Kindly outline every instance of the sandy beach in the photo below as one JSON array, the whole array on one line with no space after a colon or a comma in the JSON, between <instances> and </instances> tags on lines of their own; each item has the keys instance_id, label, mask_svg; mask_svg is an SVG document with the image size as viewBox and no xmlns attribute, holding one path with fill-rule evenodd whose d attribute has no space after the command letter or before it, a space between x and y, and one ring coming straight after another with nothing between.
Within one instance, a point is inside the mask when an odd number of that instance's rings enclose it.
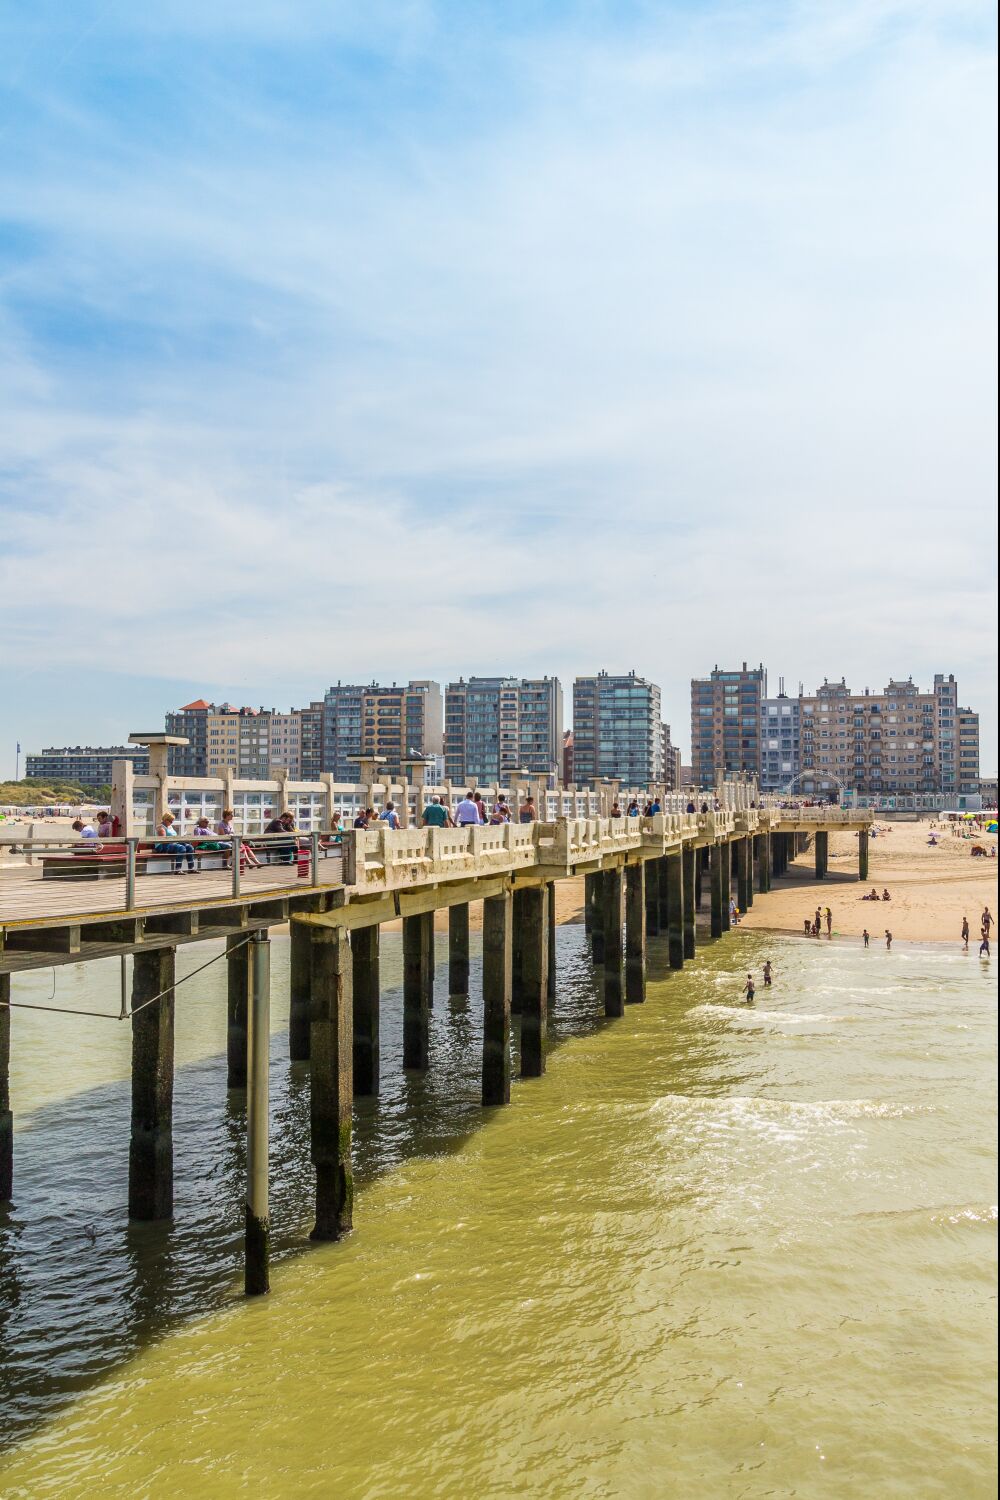
<instances>
[{"instance_id":1,"label":"sandy beach","mask_svg":"<svg viewBox=\"0 0 1000 1500\"><path fill-rule=\"evenodd\" d=\"M963 915L968 916L972 937L978 946L979 916L987 904L996 916L998 860L971 857L972 843L953 837L947 827L935 831L940 842L935 848L927 845L933 824L928 820L880 824L886 831L870 841L869 880L863 887L857 878L857 840L852 833L830 833L828 877L821 881L814 879L812 850L800 855L766 896L757 896L743 926L802 934L804 919L813 915L817 906L832 908L834 934L860 936L865 926L874 937L881 937L888 926L895 938L923 941L958 941ZM874 886L880 895L886 887L892 898L889 904L862 901L861 897ZM997 845L997 835L983 834L974 840L989 849Z\"/></svg>"}]
</instances>

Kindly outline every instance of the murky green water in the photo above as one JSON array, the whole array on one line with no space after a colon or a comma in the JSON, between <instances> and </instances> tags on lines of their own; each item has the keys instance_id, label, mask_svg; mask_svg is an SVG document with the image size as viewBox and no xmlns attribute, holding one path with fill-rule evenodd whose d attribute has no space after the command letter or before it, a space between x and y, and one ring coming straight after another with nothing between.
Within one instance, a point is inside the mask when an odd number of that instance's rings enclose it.
<instances>
[{"instance_id":1,"label":"murky green water","mask_svg":"<svg viewBox=\"0 0 1000 1500\"><path fill-rule=\"evenodd\" d=\"M288 1065L282 1006L287 945L274 942L276 1029L272 1045L273 1212L278 1260L271 1297L249 1305L239 1297L243 1116L225 1092L223 966L179 991L175 1224L127 1227L128 1031L116 1024L15 1016L13 1093L18 1114L16 1209L0 1225L5 1495L504 1496L983 1496L994 1493L996 982L976 957L930 947L869 950L738 933L704 950L682 975L666 975L655 944L648 1002L605 1024L579 927L559 930L560 993L546 1078L516 1086L511 1108L484 1114L478 1104L479 1006L439 1000L434 1011L432 1068L426 1080L407 1079L400 1067L398 939L385 939L383 1096L357 1105L358 1231L339 1246L309 1247L308 1070ZM56 1002L115 1006L116 967L61 970ZM777 982L750 1013L738 1004L743 972L772 956ZM49 974L16 984L15 998L49 997ZM207 957L200 945L180 952L182 972Z\"/></svg>"}]
</instances>

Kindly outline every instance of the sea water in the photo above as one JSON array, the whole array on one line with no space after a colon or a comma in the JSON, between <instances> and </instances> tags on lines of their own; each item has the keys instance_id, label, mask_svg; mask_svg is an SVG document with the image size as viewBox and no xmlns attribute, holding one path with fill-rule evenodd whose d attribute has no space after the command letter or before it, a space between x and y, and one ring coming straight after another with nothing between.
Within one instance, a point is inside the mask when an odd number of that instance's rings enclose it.
<instances>
[{"instance_id":1,"label":"sea water","mask_svg":"<svg viewBox=\"0 0 1000 1500\"><path fill-rule=\"evenodd\" d=\"M129 1037L127 1023L14 1011L12 1089L17 1120L15 1206L0 1223L3 1496L131 1496L984 1496L994 1493L996 988L990 965L950 947L896 944L892 950L737 932L702 949L680 974L666 971L664 943L652 939L647 1002L609 1023L580 926L558 929L559 983L546 1076L514 1085L511 1107L483 1112L478 1099L481 1038L478 960L474 952L471 1001L445 998L442 937L428 1075L401 1071L401 939L383 936L382 1094L355 1103L356 1231L338 1245L309 1246L308 1067L287 1062L287 940L274 940L271 1165L274 1260L271 1297L247 1303L239 1294L245 1133L242 1098L225 1093L225 963L215 964L178 989L174 1223L129 1226L126 1215ZM14 979L13 999L115 1012L118 964L106 962ZM201 944L178 950L178 974L187 974L219 950ZM747 969L759 976L755 1007L740 1003ZM759 984L764 959L774 962L774 988Z\"/></svg>"}]
</instances>

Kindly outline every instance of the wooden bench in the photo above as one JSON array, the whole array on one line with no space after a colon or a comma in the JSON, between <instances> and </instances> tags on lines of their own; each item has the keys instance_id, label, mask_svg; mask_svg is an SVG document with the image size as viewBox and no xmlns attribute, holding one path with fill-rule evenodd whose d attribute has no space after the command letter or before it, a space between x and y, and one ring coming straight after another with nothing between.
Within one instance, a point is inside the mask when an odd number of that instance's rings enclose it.
<instances>
[{"instance_id":1,"label":"wooden bench","mask_svg":"<svg viewBox=\"0 0 1000 1500\"><path fill-rule=\"evenodd\" d=\"M111 879L124 877L127 863L124 849L120 846L106 846L100 851L66 852L41 855L42 879ZM178 858L186 862L187 855L174 855L156 851L151 847L138 846L136 857L135 876L173 873ZM220 851L211 851L200 856L195 854L195 871L206 869L219 870L227 868L226 855Z\"/></svg>"}]
</instances>

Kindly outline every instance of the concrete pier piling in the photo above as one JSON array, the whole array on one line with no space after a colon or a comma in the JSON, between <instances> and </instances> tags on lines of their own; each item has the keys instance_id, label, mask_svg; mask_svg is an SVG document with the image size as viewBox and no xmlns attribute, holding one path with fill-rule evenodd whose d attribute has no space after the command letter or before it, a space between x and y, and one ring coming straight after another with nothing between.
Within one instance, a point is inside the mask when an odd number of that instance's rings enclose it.
<instances>
[{"instance_id":1,"label":"concrete pier piling","mask_svg":"<svg viewBox=\"0 0 1000 1500\"><path fill-rule=\"evenodd\" d=\"M660 930L659 923L659 895L658 888L660 864L658 860L650 860L644 864L645 875L644 879L645 889L645 928L647 936L657 936Z\"/></svg>"},{"instance_id":2,"label":"concrete pier piling","mask_svg":"<svg viewBox=\"0 0 1000 1500\"><path fill-rule=\"evenodd\" d=\"M694 958L696 953L696 916L695 899L697 852L694 847L684 846L681 853L683 894L683 955L685 959Z\"/></svg>"},{"instance_id":3,"label":"concrete pier piling","mask_svg":"<svg viewBox=\"0 0 1000 1500\"><path fill-rule=\"evenodd\" d=\"M353 1088L356 1095L373 1096L379 1093L380 1055L380 928L377 924L354 929L351 934L353 1035Z\"/></svg>"},{"instance_id":4,"label":"concrete pier piling","mask_svg":"<svg viewBox=\"0 0 1000 1500\"><path fill-rule=\"evenodd\" d=\"M604 992L605 1014L610 1017L624 1015L623 924L623 878L621 866L607 868L602 875L602 906L604 942Z\"/></svg>"},{"instance_id":5,"label":"concrete pier piling","mask_svg":"<svg viewBox=\"0 0 1000 1500\"><path fill-rule=\"evenodd\" d=\"M550 882L547 886L548 897L547 902L548 943L547 950L547 997L550 1002L555 1001L557 986L556 942L556 882Z\"/></svg>"},{"instance_id":6,"label":"concrete pier piling","mask_svg":"<svg viewBox=\"0 0 1000 1500\"><path fill-rule=\"evenodd\" d=\"M595 911L598 905L596 882L597 878L594 874L586 874L584 878L584 921L585 933L590 937L595 924Z\"/></svg>"},{"instance_id":7,"label":"concrete pier piling","mask_svg":"<svg viewBox=\"0 0 1000 1500\"><path fill-rule=\"evenodd\" d=\"M129 1158L128 1217L137 1220L170 1219L173 1207L173 1161L172 1116L174 1069L174 1011L175 949L170 947L133 955L131 1122Z\"/></svg>"},{"instance_id":8,"label":"concrete pier piling","mask_svg":"<svg viewBox=\"0 0 1000 1500\"><path fill-rule=\"evenodd\" d=\"M310 1237L315 1240L335 1240L352 1227L353 1202L352 1139L353 1047L352 961L347 931L340 927L315 926L312 931L311 1101L310 1105L311 1155L316 1172L316 1221Z\"/></svg>"},{"instance_id":9,"label":"concrete pier piling","mask_svg":"<svg viewBox=\"0 0 1000 1500\"><path fill-rule=\"evenodd\" d=\"M605 935L604 916L605 902L604 883L606 872L599 872L587 878L593 880L594 901L591 934L591 945L592 959L595 965L603 965L605 958Z\"/></svg>"},{"instance_id":10,"label":"concrete pier piling","mask_svg":"<svg viewBox=\"0 0 1000 1500\"><path fill-rule=\"evenodd\" d=\"M11 1202L13 1187L13 1118L10 1106L9 1081L10 1049L10 974L2 974L0 978L0 1206Z\"/></svg>"},{"instance_id":11,"label":"concrete pier piling","mask_svg":"<svg viewBox=\"0 0 1000 1500\"><path fill-rule=\"evenodd\" d=\"M668 902L668 961L671 969L682 969L684 962L684 897L682 861L680 852L666 856L664 863L666 867Z\"/></svg>"},{"instance_id":12,"label":"concrete pier piling","mask_svg":"<svg viewBox=\"0 0 1000 1500\"><path fill-rule=\"evenodd\" d=\"M520 925L515 930L515 947L519 954L518 968L521 982L521 1006L520 1049L522 1077L537 1077L544 1074L548 1001L548 886L542 885L520 891Z\"/></svg>"},{"instance_id":13,"label":"concrete pier piling","mask_svg":"<svg viewBox=\"0 0 1000 1500\"><path fill-rule=\"evenodd\" d=\"M869 835L866 829L858 832L858 874L859 880L867 882L869 878Z\"/></svg>"},{"instance_id":14,"label":"concrete pier piling","mask_svg":"<svg viewBox=\"0 0 1000 1500\"><path fill-rule=\"evenodd\" d=\"M646 878L656 862L650 861L627 866L625 872L625 1003L643 1003L646 995L646 946L648 907Z\"/></svg>"},{"instance_id":15,"label":"concrete pier piling","mask_svg":"<svg viewBox=\"0 0 1000 1500\"><path fill-rule=\"evenodd\" d=\"M404 1009L403 1020L403 1058L404 1068L423 1071L429 1066L429 1018L432 1001L433 971L431 947L429 960L426 918L421 914L403 918Z\"/></svg>"},{"instance_id":16,"label":"concrete pier piling","mask_svg":"<svg viewBox=\"0 0 1000 1500\"><path fill-rule=\"evenodd\" d=\"M466 997L469 993L469 965L470 941L469 904L465 902L451 906L448 911L448 986L450 995Z\"/></svg>"},{"instance_id":17,"label":"concrete pier piling","mask_svg":"<svg viewBox=\"0 0 1000 1500\"><path fill-rule=\"evenodd\" d=\"M484 899L483 905L483 1003L484 1011L482 1089L482 1104L487 1105L503 1105L509 1103L511 1078L510 1046L512 969L512 899L509 892Z\"/></svg>"},{"instance_id":18,"label":"concrete pier piling","mask_svg":"<svg viewBox=\"0 0 1000 1500\"><path fill-rule=\"evenodd\" d=\"M829 834L824 831L818 831L815 835L815 878L819 880L826 878L828 872L829 844Z\"/></svg>"},{"instance_id":19,"label":"concrete pier piling","mask_svg":"<svg viewBox=\"0 0 1000 1500\"><path fill-rule=\"evenodd\" d=\"M270 1042L270 941L265 930L258 929L253 932L249 945L251 956L251 998L248 1028L247 1133L247 1177L245 1211L245 1251L244 1282L246 1295L259 1295L269 1291L269 1064Z\"/></svg>"},{"instance_id":20,"label":"concrete pier piling","mask_svg":"<svg viewBox=\"0 0 1000 1500\"><path fill-rule=\"evenodd\" d=\"M722 847L718 844L712 844L710 848L709 861L709 871L711 914L710 931L713 938L721 937L723 932L723 897L724 885Z\"/></svg>"},{"instance_id":21,"label":"concrete pier piling","mask_svg":"<svg viewBox=\"0 0 1000 1500\"><path fill-rule=\"evenodd\" d=\"M738 840L736 845L737 865L737 904L740 912L746 912L753 905L752 878L752 854L750 840L745 837Z\"/></svg>"},{"instance_id":22,"label":"concrete pier piling","mask_svg":"<svg viewBox=\"0 0 1000 1500\"><path fill-rule=\"evenodd\" d=\"M523 963L525 918L527 890L515 888L512 893L512 907L511 911L512 929L512 972L511 1005L512 1014L519 1015L522 1009L524 994Z\"/></svg>"},{"instance_id":23,"label":"concrete pier piling","mask_svg":"<svg viewBox=\"0 0 1000 1500\"><path fill-rule=\"evenodd\" d=\"M667 858L665 856L655 860L658 901L658 926L661 934L667 933L670 919L670 896Z\"/></svg>"},{"instance_id":24,"label":"concrete pier piling","mask_svg":"<svg viewBox=\"0 0 1000 1500\"><path fill-rule=\"evenodd\" d=\"M726 932L731 929L732 923L730 912L730 905L732 897L732 846L728 841L720 845L722 866L722 931Z\"/></svg>"},{"instance_id":25,"label":"concrete pier piling","mask_svg":"<svg viewBox=\"0 0 1000 1500\"><path fill-rule=\"evenodd\" d=\"M309 930L304 924L292 922L290 926L289 981L289 1057L292 1062L309 1061L312 1005L311 994L311 948Z\"/></svg>"},{"instance_id":26,"label":"concrete pier piling","mask_svg":"<svg viewBox=\"0 0 1000 1500\"><path fill-rule=\"evenodd\" d=\"M705 872L707 849L700 847L694 849L694 895L693 908L696 914L702 909L703 889L703 877Z\"/></svg>"},{"instance_id":27,"label":"concrete pier piling","mask_svg":"<svg viewBox=\"0 0 1000 1500\"><path fill-rule=\"evenodd\" d=\"M247 1032L251 977L249 944L246 933L233 933L226 937L227 979L227 1089L240 1091L247 1086Z\"/></svg>"}]
</instances>

